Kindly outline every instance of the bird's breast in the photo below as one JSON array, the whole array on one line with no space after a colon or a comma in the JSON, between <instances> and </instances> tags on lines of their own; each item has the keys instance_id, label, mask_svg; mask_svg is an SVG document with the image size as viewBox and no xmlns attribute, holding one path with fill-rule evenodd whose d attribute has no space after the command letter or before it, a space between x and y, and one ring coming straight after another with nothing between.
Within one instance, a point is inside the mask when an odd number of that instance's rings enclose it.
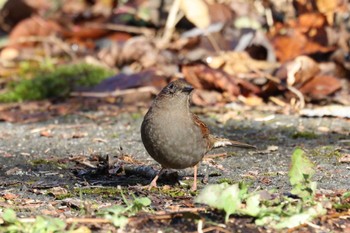
<instances>
[{"instance_id":1,"label":"bird's breast","mask_svg":"<svg viewBox=\"0 0 350 233\"><path fill-rule=\"evenodd\" d=\"M146 116L142 128L142 135L145 146L150 155L157 161L165 167L174 168L184 168L192 166L198 163L202 158L206 152L206 142L199 127L193 122L192 116L189 111L185 113L180 109L174 109L171 111L165 111L153 112Z\"/></svg>"}]
</instances>

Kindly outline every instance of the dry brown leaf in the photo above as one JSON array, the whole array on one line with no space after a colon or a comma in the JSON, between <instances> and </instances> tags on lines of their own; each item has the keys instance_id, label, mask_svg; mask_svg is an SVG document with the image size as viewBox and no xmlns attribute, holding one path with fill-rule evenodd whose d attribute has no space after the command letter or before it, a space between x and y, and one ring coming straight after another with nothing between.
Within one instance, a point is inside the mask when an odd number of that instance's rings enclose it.
<instances>
[{"instance_id":1,"label":"dry brown leaf","mask_svg":"<svg viewBox=\"0 0 350 233\"><path fill-rule=\"evenodd\" d=\"M212 106L225 101L223 101L224 99L222 95L218 92L217 91L199 90L195 90L192 96L192 103L193 103L198 106Z\"/></svg>"},{"instance_id":2,"label":"dry brown leaf","mask_svg":"<svg viewBox=\"0 0 350 233\"><path fill-rule=\"evenodd\" d=\"M39 37L45 37L51 35L56 34L61 32L61 28L56 22L49 20L44 19L38 16L33 16L33 17L26 19L22 21L18 24L16 26L11 32L9 36L9 43L13 45L14 47L13 43L16 43L19 38L24 39L32 36ZM29 41L26 43L17 44L16 47L29 46L30 46L34 43Z\"/></svg>"},{"instance_id":3,"label":"dry brown leaf","mask_svg":"<svg viewBox=\"0 0 350 233\"><path fill-rule=\"evenodd\" d=\"M212 68L216 69L221 68L227 73L233 75L240 73L247 73L251 72L255 70L270 70L278 67L280 64L263 61L252 59L247 52L238 52L231 51L225 52L220 53L220 55L207 58L208 65Z\"/></svg>"},{"instance_id":4,"label":"dry brown leaf","mask_svg":"<svg viewBox=\"0 0 350 233\"><path fill-rule=\"evenodd\" d=\"M75 40L84 39L82 40L91 39L95 39L100 38L108 34L108 30L104 28L94 27L88 24L81 24L77 25L72 25L70 28L66 27L62 32L62 34L66 37L71 37L75 39ZM103 23L103 21L101 20L102 22L94 22L97 23Z\"/></svg>"},{"instance_id":5,"label":"dry brown leaf","mask_svg":"<svg viewBox=\"0 0 350 233\"><path fill-rule=\"evenodd\" d=\"M1 29L7 32L10 32L13 28L16 25L23 20L30 17L31 15L35 13L35 9L32 8L26 1L22 0L9 0L7 1L1 1L1 3L5 3L1 6L0 13Z\"/></svg>"},{"instance_id":6,"label":"dry brown leaf","mask_svg":"<svg viewBox=\"0 0 350 233\"><path fill-rule=\"evenodd\" d=\"M344 154L346 155L342 155L339 159L339 162L344 163L350 163L350 154Z\"/></svg>"},{"instance_id":7,"label":"dry brown leaf","mask_svg":"<svg viewBox=\"0 0 350 233\"><path fill-rule=\"evenodd\" d=\"M197 89L218 90L223 92L227 92L231 96L239 96L240 92L238 85L234 78L230 76L224 72L220 70L213 69L203 64L191 64L187 65L182 65L182 72L184 75L186 80Z\"/></svg>"},{"instance_id":8,"label":"dry brown leaf","mask_svg":"<svg viewBox=\"0 0 350 233\"><path fill-rule=\"evenodd\" d=\"M320 69L318 65L314 60L309 57L305 56L298 56L298 57L293 60L293 61L286 64L285 65L285 66L287 70L287 84L291 86L297 85L298 86L302 85L304 83L312 78L319 73Z\"/></svg>"},{"instance_id":9,"label":"dry brown leaf","mask_svg":"<svg viewBox=\"0 0 350 233\"><path fill-rule=\"evenodd\" d=\"M251 95L247 97L241 96L239 96L238 99L246 105L251 106L259 106L263 104L263 99L255 95Z\"/></svg>"},{"instance_id":10,"label":"dry brown leaf","mask_svg":"<svg viewBox=\"0 0 350 233\"><path fill-rule=\"evenodd\" d=\"M53 137L52 133L49 131L41 131L40 134L40 136L45 137Z\"/></svg>"},{"instance_id":11,"label":"dry brown leaf","mask_svg":"<svg viewBox=\"0 0 350 233\"><path fill-rule=\"evenodd\" d=\"M339 1L321 0L316 0L316 4L319 11L325 15L327 19L327 22L331 25L333 25L334 18L334 14L339 4Z\"/></svg>"},{"instance_id":12,"label":"dry brown leaf","mask_svg":"<svg viewBox=\"0 0 350 233\"><path fill-rule=\"evenodd\" d=\"M208 6L204 0L190 0L192 1L184 0L180 0L180 8L184 13L186 18L197 27L203 29L207 28L211 23Z\"/></svg>"},{"instance_id":13,"label":"dry brown leaf","mask_svg":"<svg viewBox=\"0 0 350 233\"><path fill-rule=\"evenodd\" d=\"M297 23L296 28L300 30L304 33L310 33L310 29L315 28L319 29L324 27L327 25L327 21L324 15L319 13L306 13L299 16L296 22Z\"/></svg>"},{"instance_id":14,"label":"dry brown leaf","mask_svg":"<svg viewBox=\"0 0 350 233\"><path fill-rule=\"evenodd\" d=\"M7 200L10 200L17 199L19 195L17 194L10 193L6 193L2 195L3 198Z\"/></svg>"},{"instance_id":15,"label":"dry brown leaf","mask_svg":"<svg viewBox=\"0 0 350 233\"><path fill-rule=\"evenodd\" d=\"M276 56L283 62L294 58L300 55L310 54L315 53L326 53L334 50L334 48L329 45L328 34L326 29L327 23L326 19L324 15L320 13L306 13L301 15L295 20L289 21L286 25L277 24L275 30L271 31L272 35L272 42L275 48L276 52Z\"/></svg>"},{"instance_id":16,"label":"dry brown leaf","mask_svg":"<svg viewBox=\"0 0 350 233\"><path fill-rule=\"evenodd\" d=\"M299 31L293 30L287 35L282 35L276 36L273 40L273 44L275 48L277 58L282 62L290 60L298 56L308 54L319 52L323 53L332 51L334 48L322 46L318 43L314 42L310 40L303 34Z\"/></svg>"},{"instance_id":17,"label":"dry brown leaf","mask_svg":"<svg viewBox=\"0 0 350 233\"><path fill-rule=\"evenodd\" d=\"M332 76L316 76L300 88L300 91L305 95L309 96L311 99L316 100L323 99L332 94L338 90L341 89L341 84L340 80Z\"/></svg>"},{"instance_id":18,"label":"dry brown leaf","mask_svg":"<svg viewBox=\"0 0 350 233\"><path fill-rule=\"evenodd\" d=\"M49 194L51 194L56 197L57 196L64 195L62 194L67 194L68 192L69 191L65 188L61 187L54 187L47 190L48 195Z\"/></svg>"},{"instance_id":19,"label":"dry brown leaf","mask_svg":"<svg viewBox=\"0 0 350 233\"><path fill-rule=\"evenodd\" d=\"M7 61L12 61L19 57L20 53L18 49L16 48L9 47L7 48L3 48L5 49L1 50L0 55L1 59Z\"/></svg>"}]
</instances>

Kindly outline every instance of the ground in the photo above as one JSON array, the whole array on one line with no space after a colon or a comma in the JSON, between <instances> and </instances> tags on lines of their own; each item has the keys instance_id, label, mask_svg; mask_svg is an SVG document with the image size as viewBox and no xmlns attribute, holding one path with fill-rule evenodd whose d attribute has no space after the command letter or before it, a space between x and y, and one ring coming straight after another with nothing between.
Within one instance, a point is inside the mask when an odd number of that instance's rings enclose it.
<instances>
[{"instance_id":1,"label":"ground","mask_svg":"<svg viewBox=\"0 0 350 233\"><path fill-rule=\"evenodd\" d=\"M0 194L0 207L8 207L15 208L18 216L27 218L40 214L64 218L80 217L83 209L85 216L92 216L96 210L104 206L124 203L119 190L122 190L128 198L132 198L131 193L139 197L147 196L152 200L151 208L155 211L173 210L177 215L165 215L158 220L141 217L128 226L133 231L144 231L145 227L151 232L160 229L172 232L196 231L199 218L209 218L223 224L223 216L217 212L196 214L191 211L180 213L187 208L203 208L192 201L196 194L189 191L193 173L192 169L179 170L179 183L175 171L169 171L160 182L160 189L149 191L141 186L147 185L160 167L145 151L140 136L140 127L146 108L130 113L118 113L111 111L79 112L68 116L53 118L44 122L23 124L0 122ZM340 162L341 155L348 153L350 121L345 119L329 118L305 118L295 115L283 115L253 110L228 110L219 112L212 109L205 112L193 109L197 112L201 112L200 117L209 127L213 134L256 145L258 150L247 150L231 148L221 148L211 152L199 166L199 191L205 186L204 182L213 183L227 182L235 183L243 180L251 184L251 189L277 189L281 194L289 191L288 174L290 159L294 149L298 147L304 149L309 157L316 165L315 181L317 181L318 189L325 193L330 192L335 193L350 190L350 180L349 164ZM228 225L230 229L248 229L253 232L265 231L254 226L251 219L234 218Z\"/></svg>"}]
</instances>

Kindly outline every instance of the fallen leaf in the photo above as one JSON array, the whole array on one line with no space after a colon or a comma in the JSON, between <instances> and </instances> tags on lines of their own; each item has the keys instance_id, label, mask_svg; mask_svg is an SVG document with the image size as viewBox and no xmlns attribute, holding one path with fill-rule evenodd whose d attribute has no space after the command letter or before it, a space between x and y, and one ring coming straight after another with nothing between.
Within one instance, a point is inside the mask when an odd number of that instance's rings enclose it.
<instances>
[{"instance_id":1,"label":"fallen leaf","mask_svg":"<svg viewBox=\"0 0 350 233\"><path fill-rule=\"evenodd\" d=\"M209 12L209 9L207 3L203 0L190 0L192 1L184 0L180 0L180 8L183 12L184 13L186 18L197 27L203 29L208 27L211 23Z\"/></svg>"},{"instance_id":2,"label":"fallen leaf","mask_svg":"<svg viewBox=\"0 0 350 233\"><path fill-rule=\"evenodd\" d=\"M344 154L346 155L342 155L338 160L339 162L344 163L350 163L350 154Z\"/></svg>"},{"instance_id":3,"label":"fallen leaf","mask_svg":"<svg viewBox=\"0 0 350 233\"><path fill-rule=\"evenodd\" d=\"M49 131L41 131L40 134L40 136L47 137L53 137L52 133Z\"/></svg>"},{"instance_id":4,"label":"fallen leaf","mask_svg":"<svg viewBox=\"0 0 350 233\"><path fill-rule=\"evenodd\" d=\"M29 38L30 37L34 36L35 37L44 37L55 34L60 33L62 29L61 28L55 21L44 19L38 16L33 16L33 17L26 19L22 21L18 24L15 27L11 32L9 36L9 43L11 44L10 47L17 47L17 48L25 46L31 46L36 42L31 42ZM17 43L19 39L23 40L23 43Z\"/></svg>"},{"instance_id":5,"label":"fallen leaf","mask_svg":"<svg viewBox=\"0 0 350 233\"><path fill-rule=\"evenodd\" d=\"M86 137L88 134L84 132L77 132L73 134L72 137L74 139Z\"/></svg>"},{"instance_id":6,"label":"fallen leaf","mask_svg":"<svg viewBox=\"0 0 350 233\"><path fill-rule=\"evenodd\" d=\"M48 195L49 194L51 194L55 197L65 194L69 193L67 192L69 191L65 188L61 187L54 187L47 190Z\"/></svg>"},{"instance_id":7,"label":"fallen leaf","mask_svg":"<svg viewBox=\"0 0 350 233\"><path fill-rule=\"evenodd\" d=\"M287 70L287 84L291 86L300 86L315 76L320 72L320 69L318 65L314 60L309 57L305 56L298 56L292 61L285 64L285 66Z\"/></svg>"},{"instance_id":8,"label":"fallen leaf","mask_svg":"<svg viewBox=\"0 0 350 233\"><path fill-rule=\"evenodd\" d=\"M17 194L10 193L6 193L2 195L3 198L7 200L10 200L17 199L19 195Z\"/></svg>"},{"instance_id":9,"label":"fallen leaf","mask_svg":"<svg viewBox=\"0 0 350 233\"><path fill-rule=\"evenodd\" d=\"M309 96L312 100L316 100L323 99L332 94L338 90L342 88L340 80L332 76L317 76L307 82L299 89L302 94Z\"/></svg>"}]
</instances>

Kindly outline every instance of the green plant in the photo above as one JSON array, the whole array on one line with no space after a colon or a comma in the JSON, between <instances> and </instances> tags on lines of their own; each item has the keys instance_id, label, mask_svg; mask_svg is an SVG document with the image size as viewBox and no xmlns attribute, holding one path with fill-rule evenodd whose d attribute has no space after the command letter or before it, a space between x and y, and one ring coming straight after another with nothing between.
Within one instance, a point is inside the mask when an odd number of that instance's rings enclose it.
<instances>
[{"instance_id":1,"label":"green plant","mask_svg":"<svg viewBox=\"0 0 350 233\"><path fill-rule=\"evenodd\" d=\"M286 196L276 196L275 198L263 199L261 193L257 191L251 192L248 191L248 186L242 183L230 185L226 183L208 185L199 195L196 199L197 202L209 205L211 207L216 208L225 212L225 221L227 222L231 214L241 215L254 217L257 225L269 226L278 229L295 227L320 215L325 214L325 210L320 202L315 201L314 197L316 186L316 182L312 182L311 179L314 173L313 164L306 157L304 153L301 149L296 149L292 156L291 168L289 174L290 182L293 187L291 193L297 196L297 198L293 198ZM273 193L271 190L269 193Z\"/></svg>"},{"instance_id":2,"label":"green plant","mask_svg":"<svg viewBox=\"0 0 350 233\"><path fill-rule=\"evenodd\" d=\"M4 222L0 228L0 232L9 233L24 232L33 233L37 232L46 233L65 232L66 227L66 223L62 220L58 218L53 218L45 216L37 216L34 222L30 223L21 222L16 216L15 210L9 209L5 209L4 214L3 212L2 218Z\"/></svg>"},{"instance_id":3,"label":"green plant","mask_svg":"<svg viewBox=\"0 0 350 233\"><path fill-rule=\"evenodd\" d=\"M151 200L149 198L145 197L135 197L133 194L133 200L131 201L127 200L122 190L121 189L120 193L126 206L127 207L119 206L112 206L112 207L101 210L98 214L109 220L117 227L123 228L128 222L128 217L132 216L136 214L140 211L147 207L151 204Z\"/></svg>"},{"instance_id":4,"label":"green plant","mask_svg":"<svg viewBox=\"0 0 350 233\"><path fill-rule=\"evenodd\" d=\"M55 69L39 69L32 79L23 79L17 82L10 83L7 87L7 92L0 95L0 102L18 102L28 100L37 100L56 97L65 97L76 87L87 87L95 85L99 83L104 79L112 75L112 72L103 68L86 64L72 64L68 65L63 65Z\"/></svg>"}]
</instances>

